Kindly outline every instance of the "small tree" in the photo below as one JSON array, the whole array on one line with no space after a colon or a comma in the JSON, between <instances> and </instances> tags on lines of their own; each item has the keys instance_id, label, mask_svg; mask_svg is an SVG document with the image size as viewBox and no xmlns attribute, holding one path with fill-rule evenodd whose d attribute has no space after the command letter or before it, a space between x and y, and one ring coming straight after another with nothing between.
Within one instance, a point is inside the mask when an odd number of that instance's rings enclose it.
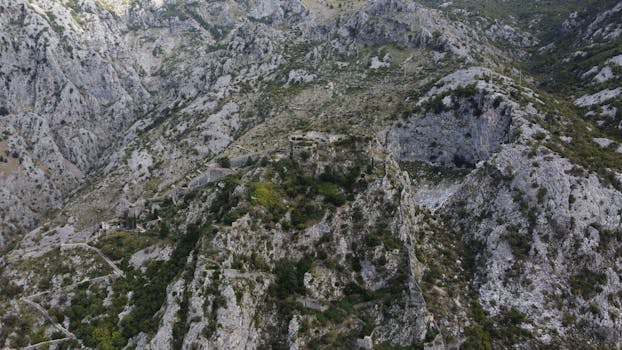
<instances>
[{"instance_id":1,"label":"small tree","mask_svg":"<svg viewBox=\"0 0 622 350\"><path fill-rule=\"evenodd\" d=\"M135 229L136 227L136 218L134 215L130 215L129 213L130 212L126 210L123 214L122 221L123 226L128 229Z\"/></svg>"},{"instance_id":2,"label":"small tree","mask_svg":"<svg viewBox=\"0 0 622 350\"><path fill-rule=\"evenodd\" d=\"M249 156L246 161L245 166L252 166L255 162L251 156Z\"/></svg>"},{"instance_id":3,"label":"small tree","mask_svg":"<svg viewBox=\"0 0 622 350\"><path fill-rule=\"evenodd\" d=\"M226 156L225 156L218 159L217 158L217 163L223 168L229 168L231 167L231 163L229 158Z\"/></svg>"},{"instance_id":4,"label":"small tree","mask_svg":"<svg viewBox=\"0 0 622 350\"><path fill-rule=\"evenodd\" d=\"M159 235L160 238L166 238L170 232L170 229L168 224L164 222L162 222L160 226Z\"/></svg>"},{"instance_id":5,"label":"small tree","mask_svg":"<svg viewBox=\"0 0 622 350\"><path fill-rule=\"evenodd\" d=\"M305 150L303 150L300 154L300 156L303 161L307 161L311 156L311 153L309 151Z\"/></svg>"}]
</instances>

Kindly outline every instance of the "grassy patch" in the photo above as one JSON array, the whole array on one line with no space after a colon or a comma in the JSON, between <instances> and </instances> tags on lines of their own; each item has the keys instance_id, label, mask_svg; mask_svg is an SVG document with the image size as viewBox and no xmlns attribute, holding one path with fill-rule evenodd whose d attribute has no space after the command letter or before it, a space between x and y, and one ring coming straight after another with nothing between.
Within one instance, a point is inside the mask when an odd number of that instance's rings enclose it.
<instances>
[{"instance_id":1,"label":"grassy patch","mask_svg":"<svg viewBox=\"0 0 622 350\"><path fill-rule=\"evenodd\" d=\"M117 231L106 235L98 239L95 245L97 247L108 257L113 260L129 259L134 253L140 250L156 243L155 239L148 236L120 231Z\"/></svg>"},{"instance_id":2,"label":"grassy patch","mask_svg":"<svg viewBox=\"0 0 622 350\"><path fill-rule=\"evenodd\" d=\"M254 182L250 184L250 194L251 198L259 204L263 206L268 209L272 209L277 208L280 204L280 194L276 190L274 184L270 183L260 183Z\"/></svg>"}]
</instances>

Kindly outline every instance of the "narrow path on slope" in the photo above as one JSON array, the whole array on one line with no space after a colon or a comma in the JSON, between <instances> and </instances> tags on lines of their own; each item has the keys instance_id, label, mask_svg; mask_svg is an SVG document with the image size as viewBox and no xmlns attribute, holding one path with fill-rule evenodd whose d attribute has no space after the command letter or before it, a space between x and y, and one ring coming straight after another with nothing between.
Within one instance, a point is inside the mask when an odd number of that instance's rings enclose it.
<instances>
[{"instance_id":1,"label":"narrow path on slope","mask_svg":"<svg viewBox=\"0 0 622 350\"><path fill-rule=\"evenodd\" d=\"M74 339L66 337L64 338L55 339L38 343L34 344L25 347L19 348L22 350L33 349L37 349L47 345L59 344L66 341Z\"/></svg>"},{"instance_id":2,"label":"narrow path on slope","mask_svg":"<svg viewBox=\"0 0 622 350\"><path fill-rule=\"evenodd\" d=\"M24 297L20 299L27 304L31 306L41 313L50 323L61 332L69 339L75 339L76 336L56 321L50 316L47 310L37 303L29 299L29 297ZM38 345L37 343L33 345Z\"/></svg>"},{"instance_id":3,"label":"narrow path on slope","mask_svg":"<svg viewBox=\"0 0 622 350\"><path fill-rule=\"evenodd\" d=\"M90 245L86 243L61 243L61 248L64 247L81 247L95 251L113 270L116 275L123 276L124 272L111 260L99 249Z\"/></svg>"},{"instance_id":4,"label":"narrow path on slope","mask_svg":"<svg viewBox=\"0 0 622 350\"><path fill-rule=\"evenodd\" d=\"M22 297L20 300L34 308L57 329L65 335L65 338L57 339L52 340L30 345L21 349L34 349L42 346L60 343L68 340L77 339L75 335L51 317L46 309L31 299L52 292L48 290L43 292L36 293L26 297ZM110 259L99 249L86 243L61 243L57 245L61 248L76 248L80 247L94 251L110 266L113 272L109 274L92 278L87 278L83 280L65 287L64 289L73 287L83 283L96 282L112 277L124 276L124 272Z\"/></svg>"}]
</instances>

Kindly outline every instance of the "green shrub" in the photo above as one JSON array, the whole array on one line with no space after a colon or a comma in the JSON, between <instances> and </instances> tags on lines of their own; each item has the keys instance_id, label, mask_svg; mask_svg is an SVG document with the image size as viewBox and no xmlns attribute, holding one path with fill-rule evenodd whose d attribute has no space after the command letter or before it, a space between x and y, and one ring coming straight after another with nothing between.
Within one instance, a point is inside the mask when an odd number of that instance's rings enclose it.
<instances>
[{"instance_id":1,"label":"green shrub","mask_svg":"<svg viewBox=\"0 0 622 350\"><path fill-rule=\"evenodd\" d=\"M505 316L505 320L506 319L508 323L515 325L519 325L526 321L526 315L518 310L514 308L513 308L509 310Z\"/></svg>"},{"instance_id":2,"label":"green shrub","mask_svg":"<svg viewBox=\"0 0 622 350\"><path fill-rule=\"evenodd\" d=\"M98 239L97 243L95 245L107 256L114 260L120 260L124 258L128 258L137 251L155 243L153 239L150 237L143 235L119 231L108 234ZM161 225L167 225L163 223Z\"/></svg>"},{"instance_id":3,"label":"green shrub","mask_svg":"<svg viewBox=\"0 0 622 350\"><path fill-rule=\"evenodd\" d=\"M319 188L320 192L324 197L325 202L332 204L338 207L346 203L346 198L344 194L340 193L336 185L329 183L322 183Z\"/></svg>"},{"instance_id":4,"label":"green shrub","mask_svg":"<svg viewBox=\"0 0 622 350\"><path fill-rule=\"evenodd\" d=\"M311 203L301 203L294 208L291 213L291 222L294 227L300 228L304 228L308 222L313 220L317 220L321 218L323 214L322 210Z\"/></svg>"},{"instance_id":5,"label":"green shrub","mask_svg":"<svg viewBox=\"0 0 622 350\"><path fill-rule=\"evenodd\" d=\"M300 156L303 161L307 161L311 156L311 153L309 151L305 150L304 149L301 153L300 151Z\"/></svg>"},{"instance_id":6,"label":"green shrub","mask_svg":"<svg viewBox=\"0 0 622 350\"><path fill-rule=\"evenodd\" d=\"M264 207L270 209L278 207L280 204L280 197L281 197L275 188L275 185L271 183L262 183L254 182L250 184L251 192L251 198Z\"/></svg>"},{"instance_id":7,"label":"green shrub","mask_svg":"<svg viewBox=\"0 0 622 350\"><path fill-rule=\"evenodd\" d=\"M492 347L490 338L490 334L486 331L479 325L474 325L466 328L465 332L466 340L461 344L460 349L463 350L492 350Z\"/></svg>"},{"instance_id":8,"label":"green shrub","mask_svg":"<svg viewBox=\"0 0 622 350\"><path fill-rule=\"evenodd\" d=\"M214 215L216 218L220 218L232 208L238 205L239 201L238 197L234 195L234 191L240 183L239 177L236 175L231 175L224 178L219 184L220 190L218 190L216 196L211 204L209 209L209 213Z\"/></svg>"},{"instance_id":9,"label":"green shrub","mask_svg":"<svg viewBox=\"0 0 622 350\"><path fill-rule=\"evenodd\" d=\"M231 167L231 163L229 158L226 156L225 156L217 159L217 163L223 168L229 168Z\"/></svg>"},{"instance_id":10,"label":"green shrub","mask_svg":"<svg viewBox=\"0 0 622 350\"><path fill-rule=\"evenodd\" d=\"M607 284L607 278L606 274L601 272L591 271L587 269L583 269L582 271L575 275L571 276L569 281L572 290L574 294L580 295L586 300L593 298L603 290L602 285Z\"/></svg>"},{"instance_id":11,"label":"green shrub","mask_svg":"<svg viewBox=\"0 0 622 350\"><path fill-rule=\"evenodd\" d=\"M515 233L511 233L506 236L506 240L507 240L512 250L512 253L518 258L525 258L528 254L531 248L531 237L526 234Z\"/></svg>"},{"instance_id":12,"label":"green shrub","mask_svg":"<svg viewBox=\"0 0 622 350\"><path fill-rule=\"evenodd\" d=\"M17 285L12 282L9 282L3 281L6 282L2 284L2 288L0 290L0 295L8 297L10 299L14 298L14 297L23 292L23 287Z\"/></svg>"},{"instance_id":13,"label":"green shrub","mask_svg":"<svg viewBox=\"0 0 622 350\"><path fill-rule=\"evenodd\" d=\"M345 318L345 313L341 310L338 309L334 307L330 307L321 314L322 317L328 321L329 321L333 323L338 323L342 322Z\"/></svg>"},{"instance_id":14,"label":"green shrub","mask_svg":"<svg viewBox=\"0 0 622 350\"><path fill-rule=\"evenodd\" d=\"M235 208L226 213L223 217L223 223L227 225L230 225L238 219L246 214L246 210L245 210L241 208Z\"/></svg>"},{"instance_id":15,"label":"green shrub","mask_svg":"<svg viewBox=\"0 0 622 350\"><path fill-rule=\"evenodd\" d=\"M377 235L373 233L370 233L366 235L364 241L365 246L369 248L373 248L380 245L382 243L381 238Z\"/></svg>"},{"instance_id":16,"label":"green shrub","mask_svg":"<svg viewBox=\"0 0 622 350\"><path fill-rule=\"evenodd\" d=\"M273 294L280 299L284 299L293 295L298 294L304 295L306 293L306 289L304 286L304 274L309 271L312 265L312 260L310 257L306 257L296 262L287 259L281 260L276 263L274 272L277 277L273 286Z\"/></svg>"},{"instance_id":17,"label":"green shrub","mask_svg":"<svg viewBox=\"0 0 622 350\"><path fill-rule=\"evenodd\" d=\"M185 267L188 256L193 249L202 235L210 236L214 234L213 228L209 226L202 227L192 224L187 227L187 233L178 237L177 244L171 255L171 259L167 261L154 261L149 264L145 274L136 272L128 273L125 279L126 284L124 287L133 291L134 308L121 321L121 333L125 338L130 338L141 332L151 333L156 332L159 320L155 316L166 299L166 288L171 282Z\"/></svg>"},{"instance_id":18,"label":"green shrub","mask_svg":"<svg viewBox=\"0 0 622 350\"><path fill-rule=\"evenodd\" d=\"M547 193L547 189L542 187L538 190L537 194L538 202L542 204L544 201L545 197Z\"/></svg>"},{"instance_id":19,"label":"green shrub","mask_svg":"<svg viewBox=\"0 0 622 350\"><path fill-rule=\"evenodd\" d=\"M169 225L165 222L161 222L159 232L158 230L158 234L161 239L165 238L169 235L170 231L170 229Z\"/></svg>"},{"instance_id":20,"label":"green shrub","mask_svg":"<svg viewBox=\"0 0 622 350\"><path fill-rule=\"evenodd\" d=\"M535 140L540 141L544 140L546 138L546 134L543 132L539 131L535 133L533 137Z\"/></svg>"}]
</instances>

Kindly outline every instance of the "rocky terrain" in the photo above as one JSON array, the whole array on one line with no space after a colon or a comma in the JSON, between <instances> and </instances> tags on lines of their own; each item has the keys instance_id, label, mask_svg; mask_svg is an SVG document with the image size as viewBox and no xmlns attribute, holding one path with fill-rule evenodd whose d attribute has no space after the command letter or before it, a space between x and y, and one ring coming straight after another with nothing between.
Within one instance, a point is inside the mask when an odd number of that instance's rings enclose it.
<instances>
[{"instance_id":1,"label":"rocky terrain","mask_svg":"<svg viewBox=\"0 0 622 350\"><path fill-rule=\"evenodd\" d=\"M183 0L6 0L0 6L0 344L9 348L178 349L389 349L620 348L622 296L622 20L622 1L554 1L535 5L514 1L299 0L215 1Z\"/></svg>"}]
</instances>

